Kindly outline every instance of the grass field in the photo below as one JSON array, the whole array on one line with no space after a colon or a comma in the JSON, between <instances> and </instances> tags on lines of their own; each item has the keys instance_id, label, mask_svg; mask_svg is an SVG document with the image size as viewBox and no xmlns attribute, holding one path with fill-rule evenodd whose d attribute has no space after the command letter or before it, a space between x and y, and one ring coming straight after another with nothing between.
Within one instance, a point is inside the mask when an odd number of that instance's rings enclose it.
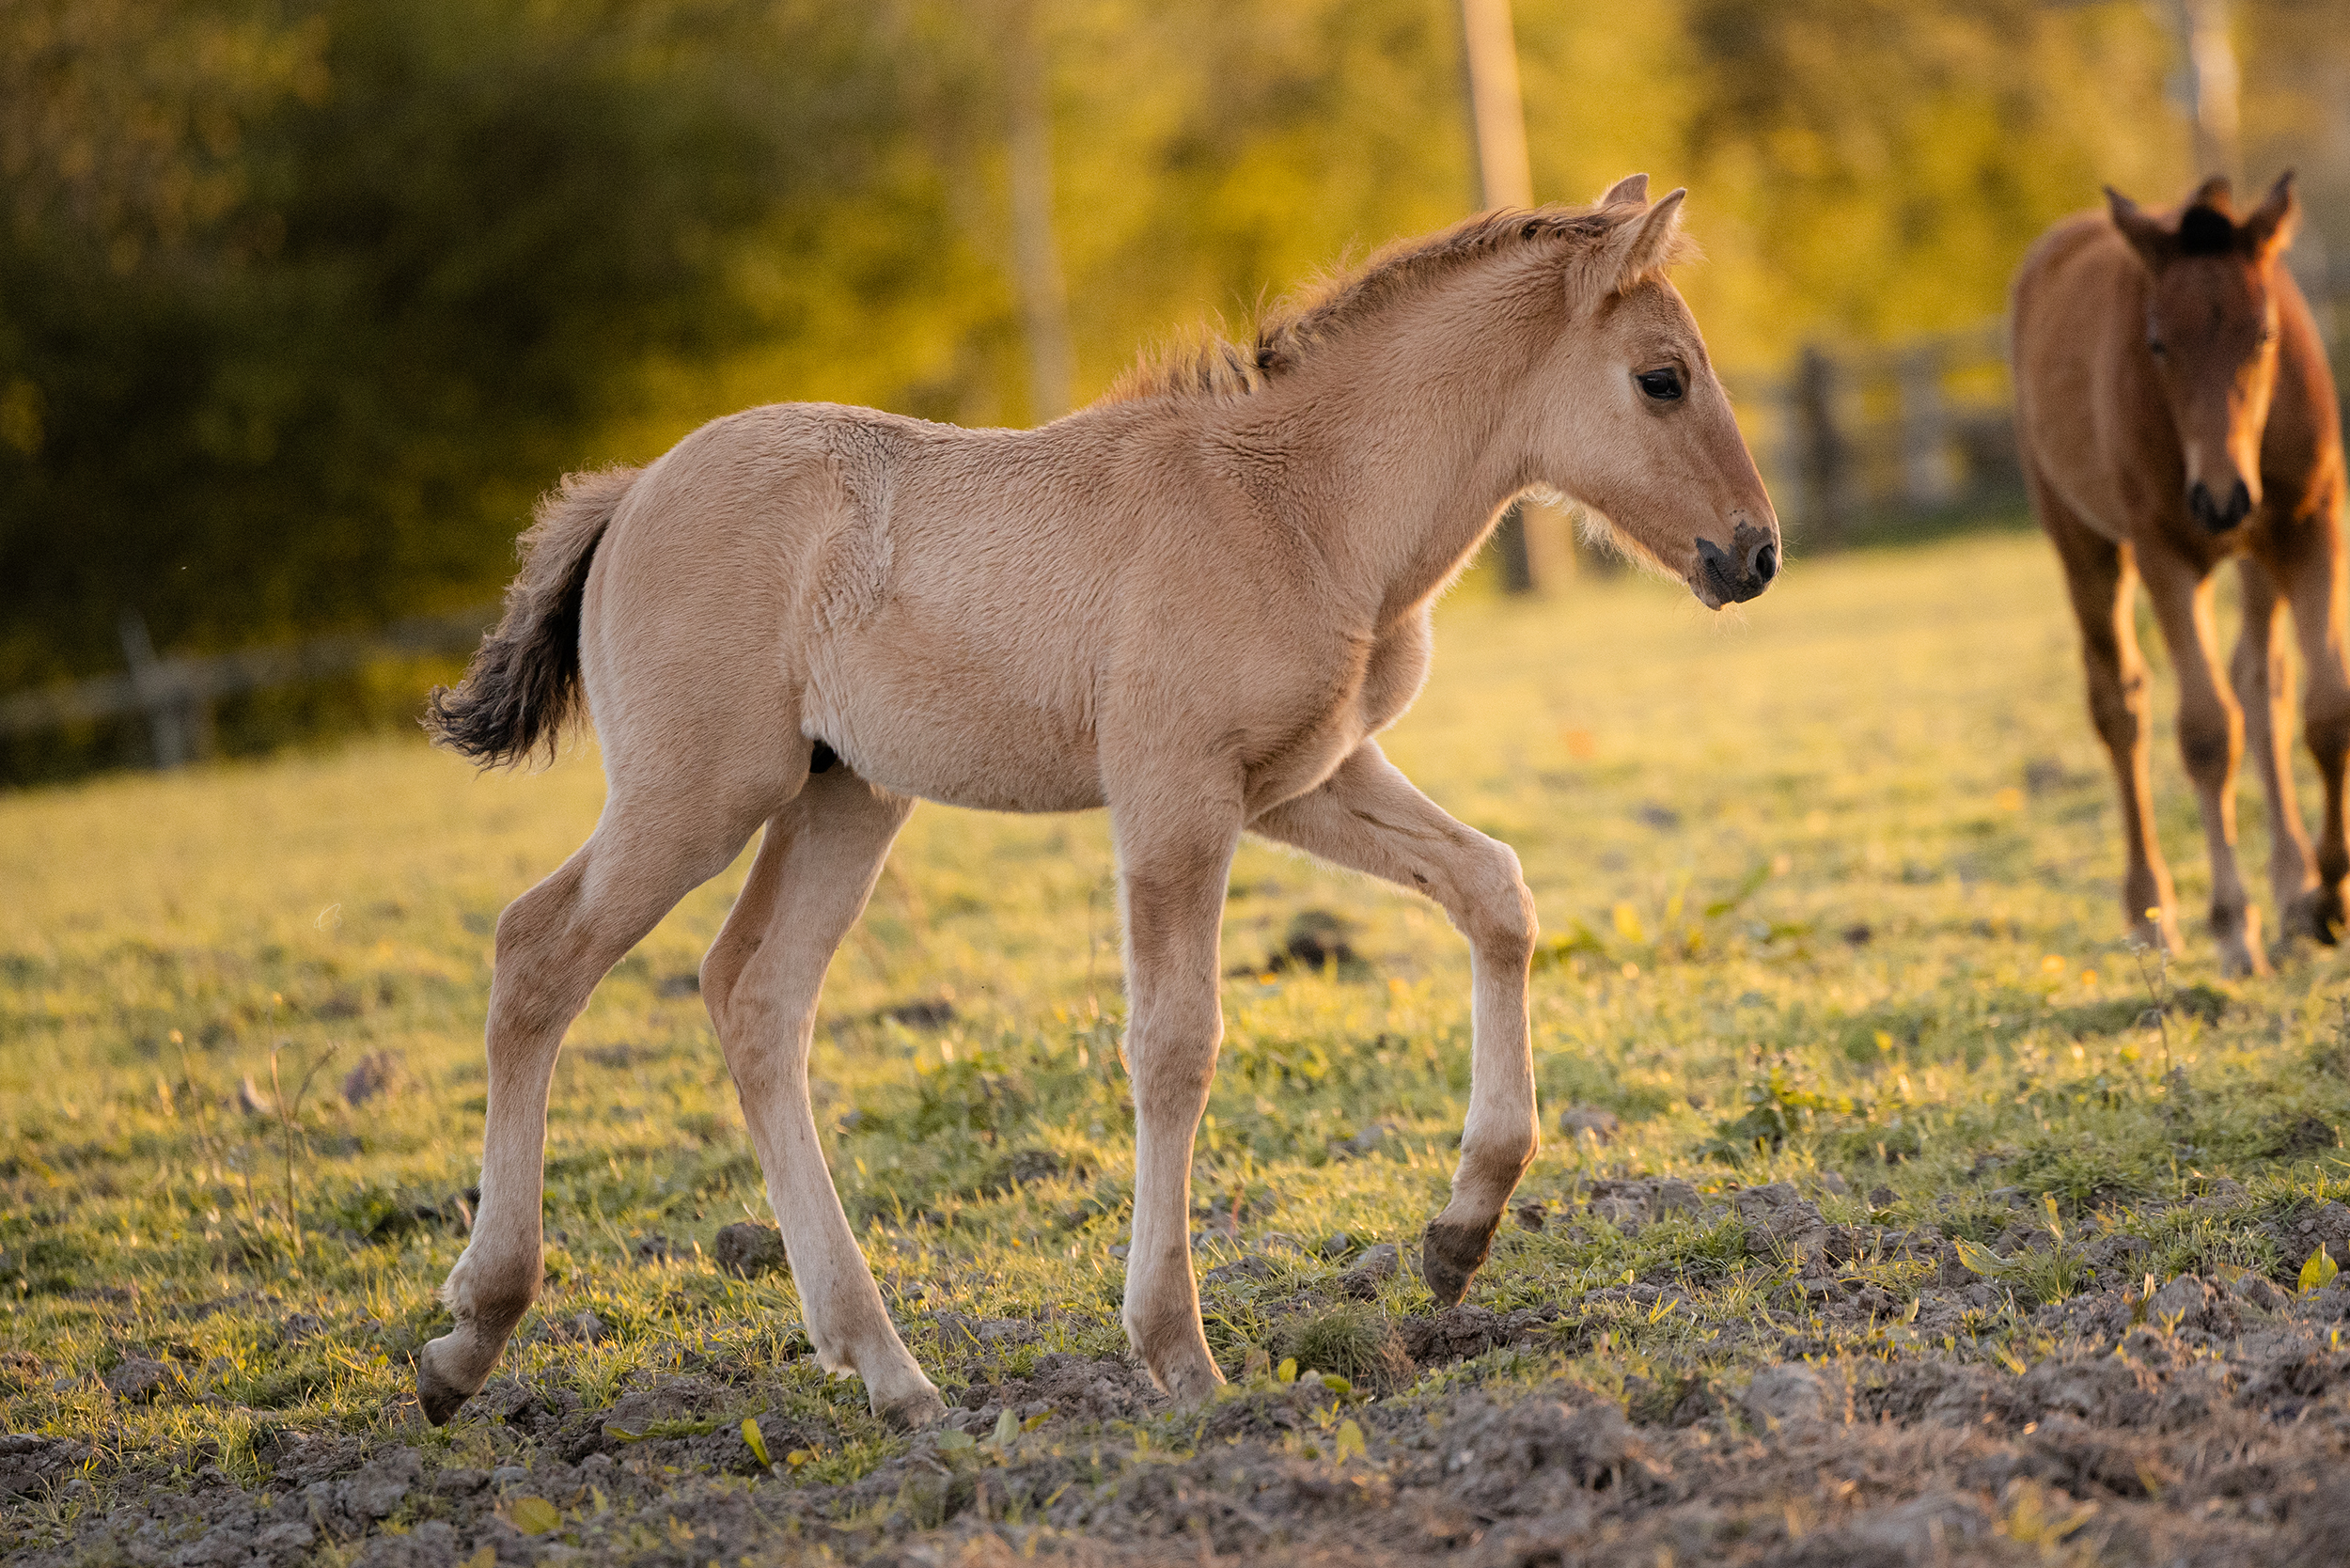
<instances>
[{"instance_id":1,"label":"grass field","mask_svg":"<svg viewBox=\"0 0 2350 1568\"><path fill-rule=\"evenodd\" d=\"M1124 1362L1117 1312L1131 1167L1111 860L1100 818L1007 819L921 808L829 980L814 1074L837 1177L892 1309L968 1433L896 1436L808 1356L789 1277L720 1271L715 1233L767 1208L693 974L744 865L693 897L609 977L570 1038L550 1116L548 1289L486 1394L450 1429L424 1429L408 1401L415 1348L446 1321L431 1294L463 1244L483 1101L478 1035L495 914L580 841L602 793L591 752L533 776L481 776L415 740L0 799L0 1553L22 1562L416 1563L997 1559L1564 1561L2295 1561L2350 1526L2350 1355L2339 1346L2343 1292L2301 1288L2311 1252L2350 1243L2339 1129L2350 1119L2350 1027L2334 952L2280 952L2276 979L2221 982L2200 928L2168 968L2123 948L2112 790L2088 726L2056 566L2036 538L2010 535L1804 564L1745 612L1713 618L1668 584L1589 577L1535 604L1463 592L1441 613L1436 675L1388 750L1440 803L1518 848L1543 917L1533 1029L1548 1140L1466 1308L1435 1316L1409 1263L1445 1189L1466 1094L1466 951L1433 907L1258 845L1243 850L1226 917L1226 1050L1194 1177L1211 1342L1239 1386L1208 1412L1167 1409ZM2156 788L2189 917L2207 889L2164 691ZM1348 921L1346 962L1280 962L1289 934L1316 911ZM2261 865L2264 826L2247 789L2246 865Z\"/></svg>"}]
</instances>

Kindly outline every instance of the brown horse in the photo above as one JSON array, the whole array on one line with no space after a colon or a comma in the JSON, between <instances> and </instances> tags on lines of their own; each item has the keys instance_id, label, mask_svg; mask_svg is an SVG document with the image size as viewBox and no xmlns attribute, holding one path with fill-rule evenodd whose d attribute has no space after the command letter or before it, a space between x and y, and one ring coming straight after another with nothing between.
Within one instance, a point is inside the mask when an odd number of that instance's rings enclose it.
<instances>
[{"instance_id":1,"label":"brown horse","mask_svg":"<svg viewBox=\"0 0 2350 1568\"><path fill-rule=\"evenodd\" d=\"M1373 737L1409 705L1429 668L1432 604L1516 494L1543 484L1587 501L1711 608L1759 595L1778 571L1778 526L1689 312L1668 281L1683 192L1652 202L1636 176L1590 209L1492 213L1392 252L1231 344L1137 378L1120 395L1035 431L965 431L835 405L769 406L709 424L647 468L574 478L544 507L504 621L432 718L444 741L486 762L525 757L586 701L601 736L608 800L587 844L500 917L488 1021L488 1096L479 1216L444 1292L457 1323L420 1357L422 1408L441 1422L478 1388L540 1287L544 1111L560 1041L604 971L765 824L755 865L702 969L702 992L739 1091L820 1362L862 1376L877 1414L925 1424L945 1408L895 1330L830 1182L805 1072L822 977L916 797L1008 811L1110 810L1121 886L1136 1139L1134 1225L1123 1314L1135 1348L1162 1388L1197 1401L1223 1381L1204 1341L1188 1247L1188 1178L1221 1035L1218 946L1230 860L1248 831L1417 890L1442 905L1472 947L1472 1086L1452 1198L1424 1238L1423 1275L1441 1303L1459 1301L1537 1144L1527 1001L1534 908L1511 850L1449 817L1385 760Z\"/></svg>"},{"instance_id":2,"label":"brown horse","mask_svg":"<svg viewBox=\"0 0 2350 1568\"><path fill-rule=\"evenodd\" d=\"M2344 470L2333 384L2311 312L2280 258L2299 215L2288 173L2251 213L2235 216L2226 180L2208 180L2177 213L2153 214L2108 189L2109 209L2065 220L2028 254L2013 290L2013 342L2019 442L2032 505L2061 558L2083 636L2090 708L2120 784L2128 857L2123 902L2137 938L2178 949L2174 895L2151 813L2146 674L2133 630L2134 583L2143 578L2179 675L2181 753L2197 792L2212 866L2212 929L2227 973L2265 973L2258 909L2249 904L2235 860L2234 776L2248 737L2270 808L2270 877L2284 933L2335 942L2343 923L2345 753L2350 753L2350 664L2345 663ZM2326 802L2313 856L2295 800L2290 765L2291 705L2280 610L2289 605L2307 666L2304 732L2323 778ZM2214 609L2215 568L2238 559L2245 618L2231 671L2223 672Z\"/></svg>"}]
</instances>

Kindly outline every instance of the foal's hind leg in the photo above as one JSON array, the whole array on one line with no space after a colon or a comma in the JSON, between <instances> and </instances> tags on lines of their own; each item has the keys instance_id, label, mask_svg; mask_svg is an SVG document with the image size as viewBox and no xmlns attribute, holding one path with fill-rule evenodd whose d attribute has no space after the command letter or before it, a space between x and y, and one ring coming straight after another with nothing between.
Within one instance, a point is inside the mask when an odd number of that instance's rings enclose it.
<instances>
[{"instance_id":1,"label":"foal's hind leg","mask_svg":"<svg viewBox=\"0 0 2350 1568\"><path fill-rule=\"evenodd\" d=\"M2243 604L2242 631L2231 664L2234 691L2243 715L2246 744L2261 773L2269 823L2269 878L2284 936L2316 933L2295 924L2295 911L2307 911L2306 894L2317 886L2317 870L2300 816L2292 774L2291 733L2292 706L2283 637L2284 627L2275 580L2259 559L2247 556L2240 564Z\"/></svg>"},{"instance_id":2,"label":"foal's hind leg","mask_svg":"<svg viewBox=\"0 0 2350 1568\"><path fill-rule=\"evenodd\" d=\"M2185 766L2196 792L2206 839L2211 879L2211 932L2219 949L2223 974L2267 974L2258 909L2248 902L2237 864L2234 787L2244 742L2243 718L2224 678L2213 606L2215 578L2201 574L2190 562L2165 553L2151 553L2141 561L2155 614L2172 655L2180 687L2179 743Z\"/></svg>"},{"instance_id":3,"label":"foal's hind leg","mask_svg":"<svg viewBox=\"0 0 2350 1568\"><path fill-rule=\"evenodd\" d=\"M487 1033L488 1088L480 1201L471 1239L441 1292L456 1321L453 1331L425 1346L418 1365L418 1402L433 1424L445 1423L486 1380L508 1338L539 1292L541 1278L542 1169L548 1090L563 1036L602 977L689 890L724 869L747 837L754 819L739 821L670 799L655 803L616 792L591 838L557 871L513 902L499 918Z\"/></svg>"},{"instance_id":4,"label":"foal's hind leg","mask_svg":"<svg viewBox=\"0 0 2350 1568\"><path fill-rule=\"evenodd\" d=\"M2350 761L2350 608L2344 544L2335 507L2279 528L2285 544L2277 570L2284 581L2307 671L2302 707L2305 736L2324 783L2325 804L2315 857L2317 884L2282 915L2288 931L2303 931L2330 945L2342 938L2345 925L2344 879L2350 875L2350 844L2345 841L2345 764Z\"/></svg>"},{"instance_id":5,"label":"foal's hind leg","mask_svg":"<svg viewBox=\"0 0 2350 1568\"><path fill-rule=\"evenodd\" d=\"M1487 1255L1505 1202L1535 1153L1538 1133L1527 1001L1528 971L1536 932L1534 909L1512 851L1459 823L1420 793L1371 742L1364 744L1319 789L1274 808L1249 824L1251 831L1418 891L1435 901L1470 941L1472 961L1472 1078L1470 1101L1450 1201L1426 1231L1422 1275L1440 1306L1457 1304Z\"/></svg>"},{"instance_id":6,"label":"foal's hind leg","mask_svg":"<svg viewBox=\"0 0 2350 1568\"><path fill-rule=\"evenodd\" d=\"M891 1325L831 1180L807 1093L807 1067L822 982L836 946L862 910L911 802L872 789L841 767L819 775L770 823L746 886L702 965L702 993L718 1030L783 1236L811 1341L825 1370L861 1375L875 1415L900 1426L929 1426L946 1408Z\"/></svg>"}]
</instances>

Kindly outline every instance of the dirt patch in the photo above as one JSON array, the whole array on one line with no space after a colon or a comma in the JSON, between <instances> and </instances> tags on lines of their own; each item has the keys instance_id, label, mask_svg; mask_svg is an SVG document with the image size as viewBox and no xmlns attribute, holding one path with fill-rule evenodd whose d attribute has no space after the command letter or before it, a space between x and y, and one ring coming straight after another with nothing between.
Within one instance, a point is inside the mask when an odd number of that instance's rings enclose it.
<instances>
[{"instance_id":1,"label":"dirt patch","mask_svg":"<svg viewBox=\"0 0 2350 1568\"><path fill-rule=\"evenodd\" d=\"M1283 1330L1296 1344L1383 1358L1349 1395L1309 1376L1286 1385L1261 1376L1201 1409L1175 1410L1129 1360L1048 1349L1050 1325L936 1313L918 1337L966 1383L941 1429L869 1447L853 1465L831 1409L744 1365L637 1378L604 1404L509 1376L484 1389L451 1437L399 1416L366 1433L259 1433L232 1478L214 1453L123 1454L31 1435L0 1437L11 1563L39 1568L101 1561L151 1568L291 1568L330 1560L368 1568L804 1560L816 1541L838 1561L991 1567L1026 1559L1104 1565L1213 1560L1345 1564L1456 1561L1467 1567L1701 1560L1729 1566L2040 1562L2050 1545L2081 1561L2186 1560L2223 1567L2319 1561L2350 1521L2350 1354L2334 1342L2344 1293L2328 1290L2263 1307L2238 1288L2184 1275L2145 1298L2118 1283L2050 1311L2046 1353L2028 1364L1904 1330L1873 1355L1805 1356L1803 1321L1791 1315L1739 1372L1617 1370L1592 1325L1651 1286L1625 1287L1567 1306L1501 1311L1472 1306L1395 1320L1353 1300L1310 1307ZM1506 1348L1530 1371L1485 1384L1455 1369Z\"/></svg>"}]
</instances>

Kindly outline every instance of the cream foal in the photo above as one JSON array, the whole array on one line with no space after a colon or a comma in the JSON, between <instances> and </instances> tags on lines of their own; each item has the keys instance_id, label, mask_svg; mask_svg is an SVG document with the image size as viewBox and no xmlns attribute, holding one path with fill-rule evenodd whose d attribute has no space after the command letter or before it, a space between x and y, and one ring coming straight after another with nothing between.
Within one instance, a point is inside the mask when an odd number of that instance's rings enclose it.
<instances>
[{"instance_id":1,"label":"cream foal","mask_svg":"<svg viewBox=\"0 0 2350 1568\"><path fill-rule=\"evenodd\" d=\"M734 1078L821 1364L863 1377L877 1415L918 1426L944 1407L891 1324L830 1179L805 1082L822 977L916 798L1024 813L1108 808L1120 866L1136 1137L1134 1221L1123 1316L1134 1347L1162 1389L1196 1402L1223 1381L1204 1341L1187 1238L1189 1168L1221 1037L1218 942L1229 865L1245 830L1418 890L1438 902L1472 944L1473 1087L1450 1201L1425 1232L1422 1272L1439 1304L1459 1301L1538 1142L1526 996L1535 914L1512 851L1447 816L1385 760L1373 739L1417 695L1431 659L1430 605L1517 494L1546 485L1605 512L1627 542L1715 607L1760 594L1778 568L1778 524L1688 311L1668 280L1683 192L1651 204L1637 176L1588 209L1492 213L1393 251L1261 325L1254 342L1142 370L1110 399L1035 431L964 431L844 406L771 405L708 424L647 468L572 476L542 506L503 621L428 721L444 743L488 764L527 757L586 701L602 741L608 800L588 841L501 917L488 1020L488 1109L478 1218L443 1292L456 1325L423 1351L417 1388L427 1416L444 1422L480 1387L540 1285L543 1128L552 1071L565 1031L606 970L764 824L755 866L702 967L702 991Z\"/></svg>"}]
</instances>

